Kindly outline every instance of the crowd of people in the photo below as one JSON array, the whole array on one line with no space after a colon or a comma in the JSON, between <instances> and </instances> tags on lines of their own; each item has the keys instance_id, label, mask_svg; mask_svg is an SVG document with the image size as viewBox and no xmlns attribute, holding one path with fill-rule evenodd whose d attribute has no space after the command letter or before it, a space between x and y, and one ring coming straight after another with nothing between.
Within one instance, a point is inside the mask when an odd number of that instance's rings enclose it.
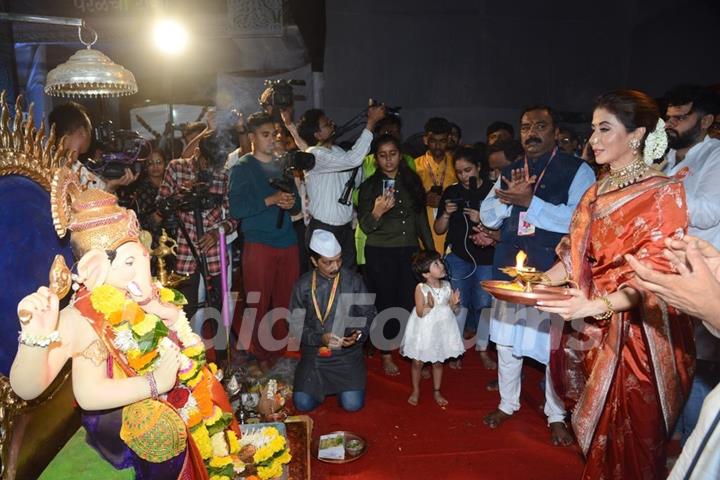
<instances>
[{"instance_id":1,"label":"crowd of people","mask_svg":"<svg viewBox=\"0 0 720 480\"><path fill-rule=\"evenodd\" d=\"M697 86L676 87L657 100L640 91L620 90L601 95L596 102L587 140L564 123L549 105L525 107L516 126L498 120L487 128L485 141L465 145L461 128L441 116L426 120L423 136L425 152L415 157L403 141L401 117L379 105L368 107L366 124L356 141L344 148L336 144L335 125L322 110L308 109L294 124L291 111L254 113L235 129L237 150L224 149L212 128L197 128L183 149L185 157L168 160L162 149L154 148L140 175L130 170L114 181L96 177L77 159L90 150L91 124L86 112L75 103L59 107L48 118L75 154L73 167L89 185L115 193L138 214L142 227L157 237L169 211L158 206L203 182L210 203L176 213L177 271L190 277L181 287L189 302L189 318L197 310L200 280L211 293L220 291L219 229L241 236L242 300L231 327L238 346L248 351L263 369L270 369L294 338L301 354L295 377L293 404L301 411L313 410L332 394L348 412L362 409L365 400L366 356L379 350L384 375L402 374L394 350L411 359L409 404L418 405L422 377L432 377L434 402L444 407L450 402L441 393L443 364L462 369L462 357L477 350L485 368L498 370L498 380L487 387L499 391L500 405L484 417L484 424L497 429L519 410L523 360L526 356L545 366L545 408L552 443L565 446L577 441L587 458L584 478L664 478L668 439L676 432L685 446L672 478L698 478L698 469L720 473L720 457L713 449L720 441L716 418L720 375L719 306L720 278L720 103L713 91ZM549 285L570 285L567 300L541 302L534 308L493 300L479 282L510 279L500 268L513 265L521 250ZM294 152L311 153L315 160L305 166ZM220 304L206 293L206 305Z\"/></svg>"}]
</instances>

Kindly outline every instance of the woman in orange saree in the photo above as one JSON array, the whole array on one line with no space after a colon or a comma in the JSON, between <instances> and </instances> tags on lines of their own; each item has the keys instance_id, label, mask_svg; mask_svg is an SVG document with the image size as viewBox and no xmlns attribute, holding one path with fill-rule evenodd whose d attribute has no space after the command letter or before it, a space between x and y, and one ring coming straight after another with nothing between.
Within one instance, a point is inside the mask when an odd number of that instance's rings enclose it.
<instances>
[{"instance_id":1,"label":"woman in orange saree","mask_svg":"<svg viewBox=\"0 0 720 480\"><path fill-rule=\"evenodd\" d=\"M670 262L662 255L665 238L683 236L688 222L684 190L680 179L662 176L649 167L640 155L642 146L648 163L663 152L664 129L654 101L642 92L618 91L600 96L593 117L593 134L590 141L598 163L610 165L610 172L586 192L574 214L569 235L559 245L557 251L561 261L546 273L553 282L566 278L577 284L568 300L542 303L539 308L573 321L571 330L553 343L551 369L556 390L573 405L572 425L579 444L587 459L583 479L665 479L666 442L689 391L694 367L694 346L691 321L650 292L633 285L634 273L623 257L631 253L660 271L671 272Z\"/></svg>"}]
</instances>

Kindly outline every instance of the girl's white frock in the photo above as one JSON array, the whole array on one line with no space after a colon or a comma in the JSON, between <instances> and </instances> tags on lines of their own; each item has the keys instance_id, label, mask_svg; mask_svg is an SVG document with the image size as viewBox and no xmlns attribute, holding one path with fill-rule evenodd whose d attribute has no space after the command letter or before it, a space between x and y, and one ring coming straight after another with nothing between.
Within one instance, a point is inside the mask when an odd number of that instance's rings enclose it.
<instances>
[{"instance_id":1,"label":"girl's white frock","mask_svg":"<svg viewBox=\"0 0 720 480\"><path fill-rule=\"evenodd\" d=\"M420 287L424 295L431 294L434 302L433 309L423 317L419 317L414 308L410 315L401 346L401 354L407 357L424 362L441 362L449 358L458 357L464 353L464 346L454 313L449 305L449 301L452 294L452 290L449 282L443 280L440 288L436 289L425 283L421 283Z\"/></svg>"}]
</instances>

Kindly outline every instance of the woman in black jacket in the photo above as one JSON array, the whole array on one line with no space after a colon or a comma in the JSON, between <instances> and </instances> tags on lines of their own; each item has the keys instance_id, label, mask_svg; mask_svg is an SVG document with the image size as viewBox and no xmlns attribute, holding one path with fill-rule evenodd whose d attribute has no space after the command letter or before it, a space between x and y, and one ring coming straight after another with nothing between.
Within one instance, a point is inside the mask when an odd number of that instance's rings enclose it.
<instances>
[{"instance_id":1,"label":"woman in black jacket","mask_svg":"<svg viewBox=\"0 0 720 480\"><path fill-rule=\"evenodd\" d=\"M389 352L398 347L402 338L400 326L405 323L414 304L413 294L417 281L411 269L411 258L419 249L420 241L429 251L434 249L432 237L425 210L425 193L420 179L402 159L401 145L396 138L390 135L383 135L376 140L375 158L379 169L360 186L358 201L358 216L361 228L368 235L365 250L366 262L365 271L368 290L376 294L376 305L379 320L374 323L371 330L371 338L382 353L383 369L387 375L399 375L399 370ZM391 308L402 308L402 312L384 311ZM382 344L377 332L382 329Z\"/></svg>"}]
</instances>

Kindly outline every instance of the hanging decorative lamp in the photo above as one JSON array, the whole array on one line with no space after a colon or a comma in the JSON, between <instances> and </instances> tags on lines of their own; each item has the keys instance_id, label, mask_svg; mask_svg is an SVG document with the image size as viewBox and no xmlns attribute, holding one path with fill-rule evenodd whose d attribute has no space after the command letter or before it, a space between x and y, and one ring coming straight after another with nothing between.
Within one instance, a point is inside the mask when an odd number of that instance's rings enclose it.
<instances>
[{"instance_id":1,"label":"hanging decorative lamp","mask_svg":"<svg viewBox=\"0 0 720 480\"><path fill-rule=\"evenodd\" d=\"M45 93L52 96L69 97L117 97L131 95L139 91L133 74L121 65L116 64L108 57L98 50L90 48L97 42L97 33L83 22L82 26L78 27L78 34L80 41L86 48L77 51L65 62L59 65L47 74ZM93 39L90 43L85 41L82 36L83 27L93 35Z\"/></svg>"}]
</instances>

